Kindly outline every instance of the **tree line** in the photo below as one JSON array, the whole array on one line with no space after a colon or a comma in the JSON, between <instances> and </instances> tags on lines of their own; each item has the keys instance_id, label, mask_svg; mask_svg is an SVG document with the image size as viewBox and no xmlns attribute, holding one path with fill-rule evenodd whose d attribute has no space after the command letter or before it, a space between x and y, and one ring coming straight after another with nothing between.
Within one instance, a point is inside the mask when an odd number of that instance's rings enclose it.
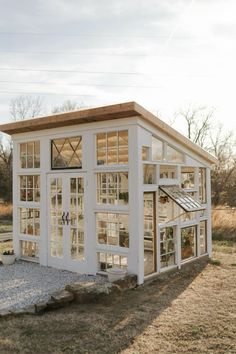
<instances>
[{"instance_id":1,"label":"tree line","mask_svg":"<svg viewBox=\"0 0 236 354\"><path fill-rule=\"evenodd\" d=\"M235 139L233 131L225 131L222 125L218 124L214 118L214 110L203 106L190 106L181 110L176 114L176 118L180 119L185 126L186 135L189 139L217 157L218 163L213 166L211 177L212 183L212 205L227 205L232 207L236 207L236 162ZM7 140L0 137L0 199L4 199L7 203L12 201L12 144L10 139ZM33 118L42 115L44 111L44 105L43 101L40 97L24 96L19 96L11 100L10 105L10 116L13 121L23 120L29 118ZM67 112L79 109L85 105L72 101L68 100L53 108L51 112L53 114L63 112ZM175 126L175 120L170 124Z\"/></svg>"}]
</instances>

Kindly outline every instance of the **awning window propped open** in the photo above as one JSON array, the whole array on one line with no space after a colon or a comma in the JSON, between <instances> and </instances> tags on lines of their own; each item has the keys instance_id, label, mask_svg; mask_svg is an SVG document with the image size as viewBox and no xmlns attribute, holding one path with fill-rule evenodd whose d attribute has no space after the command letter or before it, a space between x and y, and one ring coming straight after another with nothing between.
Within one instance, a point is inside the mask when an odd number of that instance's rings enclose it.
<instances>
[{"instance_id":1,"label":"awning window propped open","mask_svg":"<svg viewBox=\"0 0 236 354\"><path fill-rule=\"evenodd\" d=\"M186 191L181 188L177 186L160 186L159 189L163 192L169 197L185 211L187 212L191 212L198 211L206 209L205 208L200 202L189 195Z\"/></svg>"}]
</instances>

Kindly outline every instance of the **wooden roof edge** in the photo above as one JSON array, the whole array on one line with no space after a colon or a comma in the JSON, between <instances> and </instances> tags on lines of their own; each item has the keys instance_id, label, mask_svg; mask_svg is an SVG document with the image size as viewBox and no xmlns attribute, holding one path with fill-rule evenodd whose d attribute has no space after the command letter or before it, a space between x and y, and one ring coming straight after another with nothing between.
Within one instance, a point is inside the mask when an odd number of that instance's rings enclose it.
<instances>
[{"instance_id":1,"label":"wooden roof edge","mask_svg":"<svg viewBox=\"0 0 236 354\"><path fill-rule=\"evenodd\" d=\"M188 138L183 135L153 114L149 111L135 102L135 109L144 119L157 128L172 138L176 139L179 142L192 151L195 152L206 160L212 164L217 164L218 160L215 156L211 154L192 141Z\"/></svg>"},{"instance_id":2,"label":"wooden roof edge","mask_svg":"<svg viewBox=\"0 0 236 354\"><path fill-rule=\"evenodd\" d=\"M110 117L111 119L127 117L138 115L139 113L135 111L135 103L136 102L132 101L122 103L109 105L92 108L86 108L74 111L62 113L58 113L45 116L28 119L23 120L4 124L0 125L0 131L10 135L31 131L35 131L39 130L48 129L59 126L68 125L73 125L81 123L89 122L104 116L104 120Z\"/></svg>"},{"instance_id":3,"label":"wooden roof edge","mask_svg":"<svg viewBox=\"0 0 236 354\"><path fill-rule=\"evenodd\" d=\"M68 125L72 125L91 122L98 120L113 119L123 118L133 116L138 116L151 124L172 138L173 138L191 150L195 152L212 164L216 164L218 160L212 155L171 127L149 111L134 101L129 101L122 103L109 105L92 108L86 108L75 111L55 114L9 123L0 125L0 132L2 132L11 135L27 132L53 128Z\"/></svg>"}]
</instances>

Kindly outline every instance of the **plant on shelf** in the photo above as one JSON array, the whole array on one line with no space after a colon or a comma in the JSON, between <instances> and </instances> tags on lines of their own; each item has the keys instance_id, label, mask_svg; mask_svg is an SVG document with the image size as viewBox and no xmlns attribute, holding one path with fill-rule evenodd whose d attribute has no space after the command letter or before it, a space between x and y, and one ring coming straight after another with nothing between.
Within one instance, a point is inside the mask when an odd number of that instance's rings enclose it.
<instances>
[{"instance_id":1,"label":"plant on shelf","mask_svg":"<svg viewBox=\"0 0 236 354\"><path fill-rule=\"evenodd\" d=\"M5 265L9 265L14 263L16 258L15 254L13 249L9 250L6 250L2 253L1 258L2 263Z\"/></svg>"}]
</instances>

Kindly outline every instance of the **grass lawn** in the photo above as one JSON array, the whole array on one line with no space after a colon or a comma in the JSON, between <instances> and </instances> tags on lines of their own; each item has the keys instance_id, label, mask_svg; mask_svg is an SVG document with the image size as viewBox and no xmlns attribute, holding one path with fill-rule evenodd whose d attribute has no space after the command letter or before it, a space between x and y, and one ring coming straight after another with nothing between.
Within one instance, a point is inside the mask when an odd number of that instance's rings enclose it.
<instances>
[{"instance_id":1,"label":"grass lawn","mask_svg":"<svg viewBox=\"0 0 236 354\"><path fill-rule=\"evenodd\" d=\"M160 279L125 293L124 297L108 305L97 304L75 305L39 316L22 316L0 320L0 354L23 353L102 353L120 353L127 354L150 353L172 354L177 353L195 353L199 354L206 353L219 354L236 352L236 243L223 241L214 243L214 249L213 258L220 261L220 265L208 264L204 267L200 265L187 269L183 272L172 273L166 278Z\"/></svg>"}]
</instances>

